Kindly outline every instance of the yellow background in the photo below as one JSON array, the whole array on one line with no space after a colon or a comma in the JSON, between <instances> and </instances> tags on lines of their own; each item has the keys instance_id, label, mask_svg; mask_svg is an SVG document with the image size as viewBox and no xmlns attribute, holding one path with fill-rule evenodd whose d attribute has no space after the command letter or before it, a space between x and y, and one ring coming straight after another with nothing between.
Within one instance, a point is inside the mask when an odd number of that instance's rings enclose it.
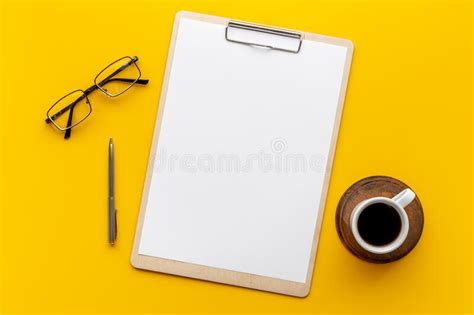
<instances>
[{"instance_id":1,"label":"yellow background","mask_svg":"<svg viewBox=\"0 0 474 315\"><path fill-rule=\"evenodd\" d=\"M1 143L1 260L0 312L249 312L325 312L370 313L473 312L473 283L472 154L472 3L460 1L171 1L132 0L128 1L1 1L1 104L0 121ZM174 15L183 9L346 38L353 41L355 50L311 291L309 298L301 299L136 270L129 263L150 145ZM421 241L412 253L398 263L374 265L359 260L344 249L337 236L334 223L335 209L339 198L348 186L363 177L378 174L394 176L408 183L421 199L425 212L425 227ZM87 88L101 67L124 55L139 55L143 77L151 80L148 87L136 87L119 98L111 99L97 92L90 97L94 110L91 118L73 131L71 140L67 141L43 122L47 108L62 95L77 88ZM116 144L116 187L119 228L118 242L114 248L107 245L107 145L109 136L113 136Z\"/></svg>"}]
</instances>

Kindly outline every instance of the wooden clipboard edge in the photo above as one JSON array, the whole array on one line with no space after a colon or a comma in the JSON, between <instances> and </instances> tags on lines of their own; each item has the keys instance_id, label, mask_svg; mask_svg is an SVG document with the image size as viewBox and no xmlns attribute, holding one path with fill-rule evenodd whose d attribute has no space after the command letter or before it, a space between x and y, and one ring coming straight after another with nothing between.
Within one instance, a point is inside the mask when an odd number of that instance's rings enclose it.
<instances>
[{"instance_id":1,"label":"wooden clipboard edge","mask_svg":"<svg viewBox=\"0 0 474 315\"><path fill-rule=\"evenodd\" d=\"M337 110L335 118L335 127L333 131L330 150L327 160L326 174L320 200L320 206L314 232L312 248L308 269L306 282L302 283L251 274L211 267L143 255L139 255L138 251L140 242L153 170L154 162L168 89L168 85L178 32L181 18L185 18L224 25L231 21L230 19L185 11L179 11L175 17L170 45L157 115L149 158L139 214L131 257L131 265L136 268L177 275L186 277L227 284L300 297L306 297L310 291L317 249L332 168L336 145L348 81L353 52L353 45L351 41L344 39L310 33L302 32L304 40L316 41L346 47L347 52Z\"/></svg>"}]
</instances>

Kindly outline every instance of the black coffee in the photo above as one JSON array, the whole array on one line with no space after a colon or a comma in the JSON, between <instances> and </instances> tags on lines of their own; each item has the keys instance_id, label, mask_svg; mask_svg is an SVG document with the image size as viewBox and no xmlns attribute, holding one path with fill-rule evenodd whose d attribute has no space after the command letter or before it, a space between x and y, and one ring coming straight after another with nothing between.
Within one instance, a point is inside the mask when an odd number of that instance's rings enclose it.
<instances>
[{"instance_id":1,"label":"black coffee","mask_svg":"<svg viewBox=\"0 0 474 315\"><path fill-rule=\"evenodd\" d=\"M368 243L377 246L381 246L386 245L395 240L398 236L401 230L401 219L396 209L384 203L377 203L370 205L361 212L358 222L358 228L360 236Z\"/></svg>"}]
</instances>

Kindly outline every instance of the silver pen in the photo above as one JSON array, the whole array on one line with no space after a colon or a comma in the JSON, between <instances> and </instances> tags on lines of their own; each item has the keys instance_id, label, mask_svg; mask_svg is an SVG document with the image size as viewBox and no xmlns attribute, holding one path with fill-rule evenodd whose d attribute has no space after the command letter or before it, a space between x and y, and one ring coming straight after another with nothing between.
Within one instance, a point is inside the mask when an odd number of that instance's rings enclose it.
<instances>
[{"instance_id":1,"label":"silver pen","mask_svg":"<svg viewBox=\"0 0 474 315\"><path fill-rule=\"evenodd\" d=\"M114 194L114 151L114 145L111 137L109 143L109 160L108 177L109 181L108 190L108 240L110 245L113 245L115 243L117 235L117 222L115 205Z\"/></svg>"}]
</instances>

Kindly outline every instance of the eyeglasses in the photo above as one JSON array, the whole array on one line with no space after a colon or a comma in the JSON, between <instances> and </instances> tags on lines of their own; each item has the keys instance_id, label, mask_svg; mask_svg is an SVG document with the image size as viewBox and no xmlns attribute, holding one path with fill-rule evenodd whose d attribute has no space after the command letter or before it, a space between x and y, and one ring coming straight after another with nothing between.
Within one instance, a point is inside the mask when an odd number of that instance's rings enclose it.
<instances>
[{"instance_id":1,"label":"eyeglasses","mask_svg":"<svg viewBox=\"0 0 474 315\"><path fill-rule=\"evenodd\" d=\"M124 93L136 84L143 85L148 84L149 80L141 79L141 72L137 64L138 57L132 57L126 56L115 61L103 69L94 79L94 85L85 90L78 89L64 96L51 106L46 114L47 117L45 121L47 124L51 124L61 131L65 131L64 139L70 138L71 134L71 129L81 123L91 115L92 107L88 95L98 89L106 95L110 97L115 97Z\"/></svg>"}]
</instances>

